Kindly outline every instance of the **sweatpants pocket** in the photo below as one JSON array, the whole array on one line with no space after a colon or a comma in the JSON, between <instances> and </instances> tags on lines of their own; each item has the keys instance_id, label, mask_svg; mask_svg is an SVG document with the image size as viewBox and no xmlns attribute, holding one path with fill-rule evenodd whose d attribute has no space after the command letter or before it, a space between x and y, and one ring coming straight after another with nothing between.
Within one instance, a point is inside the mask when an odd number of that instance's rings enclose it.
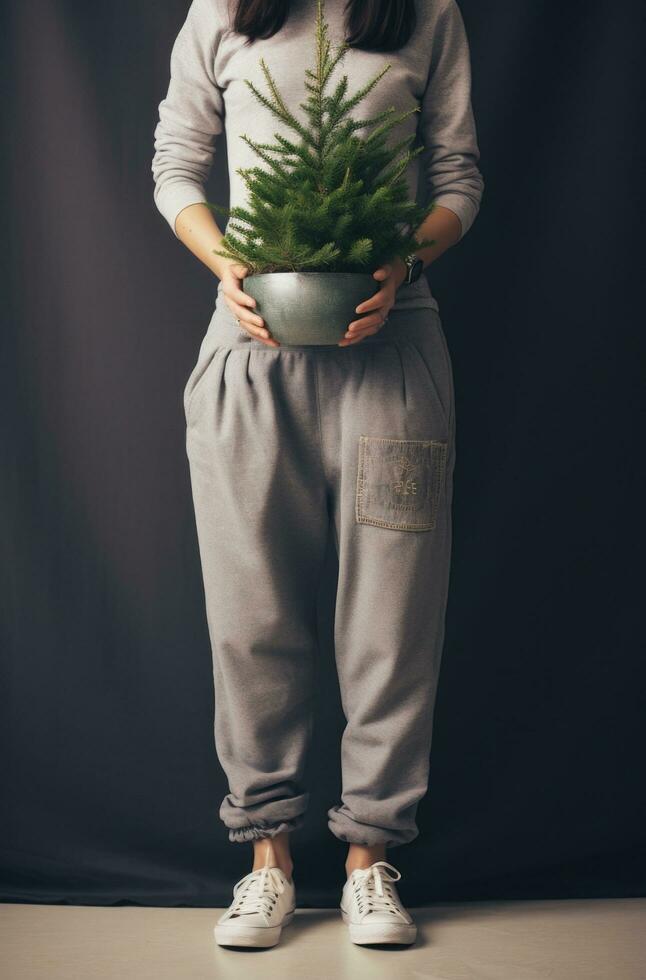
<instances>
[{"instance_id":1,"label":"sweatpants pocket","mask_svg":"<svg viewBox=\"0 0 646 980\"><path fill-rule=\"evenodd\" d=\"M422 340L416 342L410 342L409 346L420 365L429 386L431 396L442 419L447 432L451 430L452 418L452 403L453 399L452 388L451 368L446 347L440 326Z\"/></svg>"},{"instance_id":2,"label":"sweatpants pocket","mask_svg":"<svg viewBox=\"0 0 646 980\"><path fill-rule=\"evenodd\" d=\"M209 352L202 347L199 354L198 359L191 372L185 386L183 394L183 401L186 424L189 425L191 416L191 407L198 389L209 373L209 369L214 359L219 347L212 348Z\"/></svg>"},{"instance_id":3,"label":"sweatpants pocket","mask_svg":"<svg viewBox=\"0 0 646 980\"><path fill-rule=\"evenodd\" d=\"M440 497L446 475L447 441L379 437L360 434L359 445L355 511L357 523L369 524L387 528L414 531L432 530L436 525Z\"/></svg>"}]
</instances>

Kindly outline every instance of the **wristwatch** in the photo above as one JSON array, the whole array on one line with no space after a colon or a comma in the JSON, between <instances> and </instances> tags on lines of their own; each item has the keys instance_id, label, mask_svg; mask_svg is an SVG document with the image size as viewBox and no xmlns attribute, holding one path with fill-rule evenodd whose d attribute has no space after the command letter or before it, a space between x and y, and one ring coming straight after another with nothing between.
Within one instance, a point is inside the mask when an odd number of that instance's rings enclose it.
<instances>
[{"instance_id":1,"label":"wristwatch","mask_svg":"<svg viewBox=\"0 0 646 980\"><path fill-rule=\"evenodd\" d=\"M416 281L422 273L424 266L423 260L413 252L406 256L404 260L407 268L407 274L404 282L410 284Z\"/></svg>"}]
</instances>

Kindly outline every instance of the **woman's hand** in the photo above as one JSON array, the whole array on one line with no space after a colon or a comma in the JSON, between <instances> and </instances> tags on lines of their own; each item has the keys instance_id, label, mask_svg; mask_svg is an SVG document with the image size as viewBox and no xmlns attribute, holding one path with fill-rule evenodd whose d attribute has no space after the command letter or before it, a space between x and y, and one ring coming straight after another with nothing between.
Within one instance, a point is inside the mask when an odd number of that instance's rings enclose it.
<instances>
[{"instance_id":1,"label":"woman's hand","mask_svg":"<svg viewBox=\"0 0 646 980\"><path fill-rule=\"evenodd\" d=\"M243 328L253 337L272 347L280 346L265 327L263 318L258 314L254 313L253 309L256 305L256 300L241 288L242 281L250 272L249 268L241 263L228 261L221 271L222 290L227 304Z\"/></svg>"},{"instance_id":2,"label":"woman's hand","mask_svg":"<svg viewBox=\"0 0 646 980\"><path fill-rule=\"evenodd\" d=\"M378 332L383 326L386 318L395 301L395 295L397 290L406 277L407 271L406 264L400 257L396 257L392 263L388 263L380 267L373 273L373 277L383 283L382 287L367 300L357 306L355 312L369 314L350 323L345 337L339 342L339 346L347 346L361 341L364 337Z\"/></svg>"},{"instance_id":3,"label":"woman's hand","mask_svg":"<svg viewBox=\"0 0 646 980\"><path fill-rule=\"evenodd\" d=\"M223 235L214 218L212 210L202 201L182 208L175 219L175 231L178 237L194 255L199 258L222 283L222 291L228 306L239 321L241 326L255 338L272 347L280 346L266 329L262 317L252 311L256 304L255 299L241 289L241 282L251 270L243 263L218 255L217 250L222 248Z\"/></svg>"}]
</instances>

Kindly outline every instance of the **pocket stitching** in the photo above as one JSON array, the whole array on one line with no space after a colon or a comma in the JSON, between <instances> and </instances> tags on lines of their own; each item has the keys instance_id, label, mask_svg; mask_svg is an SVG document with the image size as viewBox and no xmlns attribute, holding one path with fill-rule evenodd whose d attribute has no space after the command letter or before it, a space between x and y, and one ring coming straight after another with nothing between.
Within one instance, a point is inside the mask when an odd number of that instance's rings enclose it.
<instances>
[{"instance_id":1,"label":"pocket stitching","mask_svg":"<svg viewBox=\"0 0 646 980\"><path fill-rule=\"evenodd\" d=\"M370 436L360 433L359 442L359 455L355 501L355 520L359 523L405 531L418 531L431 530L436 527L439 508L439 502L442 486L445 479L448 442L443 440L404 439ZM430 475L432 482L429 490L430 520L415 524L390 521L369 515L364 508L366 477L366 462L369 443L381 443L393 445L430 446L433 461Z\"/></svg>"}]
</instances>

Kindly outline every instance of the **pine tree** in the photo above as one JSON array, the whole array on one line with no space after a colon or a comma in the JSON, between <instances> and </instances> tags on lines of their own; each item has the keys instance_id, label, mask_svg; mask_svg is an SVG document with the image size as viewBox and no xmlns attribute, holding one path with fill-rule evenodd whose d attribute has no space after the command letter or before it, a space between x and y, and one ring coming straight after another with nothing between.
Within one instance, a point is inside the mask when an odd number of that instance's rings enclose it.
<instances>
[{"instance_id":1,"label":"pine tree","mask_svg":"<svg viewBox=\"0 0 646 980\"><path fill-rule=\"evenodd\" d=\"M413 231L433 209L409 200L405 173L409 163L424 147L409 148L415 136L409 136L390 147L388 139L391 130L420 107L398 113L393 106L371 119L355 120L348 113L358 105L391 67L388 63L362 88L348 96L348 75L342 77L331 94L325 94L330 75L350 46L343 40L331 54L327 25L323 16L323 0L317 0L316 43L316 69L306 69L308 97L300 106L309 118L305 125L288 109L263 58L259 61L272 95L263 95L249 80L245 80L255 98L297 135L291 140L276 131L274 144L256 143L245 134L241 137L268 166L238 169L248 189L248 206L229 209L207 201L207 206L231 218L216 254L241 262L253 273L289 271L369 272L398 256L402 257L433 241L415 239ZM364 139L357 135L357 130L375 127Z\"/></svg>"}]
</instances>

